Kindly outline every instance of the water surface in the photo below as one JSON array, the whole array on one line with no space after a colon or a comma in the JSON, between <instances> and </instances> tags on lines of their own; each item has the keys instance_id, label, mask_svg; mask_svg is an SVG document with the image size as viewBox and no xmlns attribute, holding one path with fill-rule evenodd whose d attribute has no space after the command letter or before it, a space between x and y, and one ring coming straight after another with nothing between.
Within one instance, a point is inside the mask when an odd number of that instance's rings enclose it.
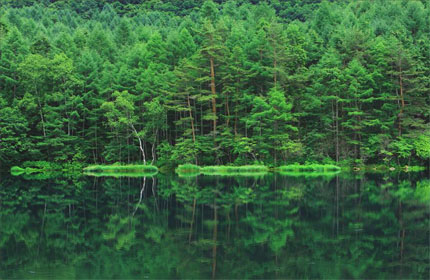
<instances>
[{"instance_id":1,"label":"water surface","mask_svg":"<svg viewBox=\"0 0 430 280\"><path fill-rule=\"evenodd\" d=\"M390 175L368 175L364 176L345 174L321 177L270 175L262 177L228 177L202 176L185 178L159 174L155 177L139 178L118 178L75 176L49 178L42 176L12 176L2 173L0 179L0 278L52 279L95 278L148 279L169 278L285 278L391 278L428 279L430 275L430 182L423 174L405 173Z\"/></svg>"}]
</instances>

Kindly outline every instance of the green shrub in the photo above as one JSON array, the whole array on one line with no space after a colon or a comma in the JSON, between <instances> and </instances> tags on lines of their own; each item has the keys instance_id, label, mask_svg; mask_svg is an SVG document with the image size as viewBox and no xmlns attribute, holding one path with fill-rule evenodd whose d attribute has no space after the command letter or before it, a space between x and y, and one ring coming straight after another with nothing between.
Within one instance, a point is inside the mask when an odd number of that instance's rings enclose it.
<instances>
[{"instance_id":1,"label":"green shrub","mask_svg":"<svg viewBox=\"0 0 430 280\"><path fill-rule=\"evenodd\" d=\"M244 172L266 172L270 169L269 168L263 165L253 165L233 166L227 166L222 165L218 166L208 166L202 167L202 172L210 173L211 172L229 173Z\"/></svg>"},{"instance_id":2,"label":"green shrub","mask_svg":"<svg viewBox=\"0 0 430 280\"><path fill-rule=\"evenodd\" d=\"M105 172L101 171L103 172L85 172L84 174L88 176L101 177L113 177L117 178L122 177L137 177L135 178L142 177L150 177L154 176L159 172L155 171L151 171L153 172L148 171L142 172L132 172L126 171L128 172L118 171L113 171Z\"/></svg>"},{"instance_id":3,"label":"green shrub","mask_svg":"<svg viewBox=\"0 0 430 280\"><path fill-rule=\"evenodd\" d=\"M37 173L58 172L63 170L63 166L57 163L42 161L27 161L23 163L22 167L15 166L11 168L11 173L15 174L22 173L30 174L33 173Z\"/></svg>"},{"instance_id":4,"label":"green shrub","mask_svg":"<svg viewBox=\"0 0 430 280\"><path fill-rule=\"evenodd\" d=\"M270 169L266 166L262 165L255 165L233 166L224 166L220 165L222 166L206 166L201 168L201 173L207 175L230 175L249 176L262 175L266 174L269 170Z\"/></svg>"},{"instance_id":5,"label":"green shrub","mask_svg":"<svg viewBox=\"0 0 430 280\"><path fill-rule=\"evenodd\" d=\"M60 164L52 162L42 161L27 161L23 163L23 167L27 170L33 170L41 172L44 171L60 171L62 170L62 166Z\"/></svg>"},{"instance_id":6,"label":"green shrub","mask_svg":"<svg viewBox=\"0 0 430 280\"><path fill-rule=\"evenodd\" d=\"M26 170L18 166L14 166L10 168L12 169L10 170L11 174L14 174L26 172L24 171Z\"/></svg>"},{"instance_id":7,"label":"green shrub","mask_svg":"<svg viewBox=\"0 0 430 280\"><path fill-rule=\"evenodd\" d=\"M408 167L404 167L404 170L408 172L416 172L425 171L426 168L423 166L406 166Z\"/></svg>"},{"instance_id":8,"label":"green shrub","mask_svg":"<svg viewBox=\"0 0 430 280\"><path fill-rule=\"evenodd\" d=\"M292 164L294 165L290 165L280 166L280 167L276 169L281 172L327 172L332 171L330 172L336 171L340 171L341 169L340 167L335 165L329 164L314 164L304 165Z\"/></svg>"},{"instance_id":9,"label":"green shrub","mask_svg":"<svg viewBox=\"0 0 430 280\"><path fill-rule=\"evenodd\" d=\"M182 176L196 176L200 174L209 175L240 175L244 176L253 175L251 176L259 175L263 175L269 171L268 167L261 165L255 165L233 166L206 166L202 167L192 164L185 164L178 166L175 171Z\"/></svg>"},{"instance_id":10,"label":"green shrub","mask_svg":"<svg viewBox=\"0 0 430 280\"><path fill-rule=\"evenodd\" d=\"M182 164L184 165L180 165L175 169L176 173L192 173L190 174L200 173L201 169L202 168L198 166L193 164Z\"/></svg>"},{"instance_id":11,"label":"green shrub","mask_svg":"<svg viewBox=\"0 0 430 280\"><path fill-rule=\"evenodd\" d=\"M156 166L150 165L92 165L83 169L85 173L86 172L93 172L114 173L154 173L158 172L158 168Z\"/></svg>"},{"instance_id":12,"label":"green shrub","mask_svg":"<svg viewBox=\"0 0 430 280\"><path fill-rule=\"evenodd\" d=\"M319 178L327 178L329 179L339 174L340 172L341 171L336 171L318 172L319 171L311 172L304 172L286 171L279 171L279 174L283 176L292 177L297 177L314 178L318 177Z\"/></svg>"}]
</instances>

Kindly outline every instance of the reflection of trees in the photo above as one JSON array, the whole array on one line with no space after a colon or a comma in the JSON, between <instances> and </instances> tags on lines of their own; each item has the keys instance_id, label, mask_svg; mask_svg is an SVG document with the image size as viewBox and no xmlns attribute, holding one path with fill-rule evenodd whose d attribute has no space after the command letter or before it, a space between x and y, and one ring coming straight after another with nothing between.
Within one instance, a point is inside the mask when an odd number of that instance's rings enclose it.
<instances>
[{"instance_id":1,"label":"reflection of trees","mask_svg":"<svg viewBox=\"0 0 430 280\"><path fill-rule=\"evenodd\" d=\"M329 179L277 176L258 178L204 177L182 178L159 175L155 178L89 178L81 177L46 180L24 180L6 177L0 182L0 278L18 277L26 278L21 269L36 271L48 267L55 268L58 277L95 278L198 278L353 278L378 277L424 278L429 272L428 224L429 220L429 181L408 177L390 177L372 176L355 178L337 177Z\"/></svg>"}]
</instances>

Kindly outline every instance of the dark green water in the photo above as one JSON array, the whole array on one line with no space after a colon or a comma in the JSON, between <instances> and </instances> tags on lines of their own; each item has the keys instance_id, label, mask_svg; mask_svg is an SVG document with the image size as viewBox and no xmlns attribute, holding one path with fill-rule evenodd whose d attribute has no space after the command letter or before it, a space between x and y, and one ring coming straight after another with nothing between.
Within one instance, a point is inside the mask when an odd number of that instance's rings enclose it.
<instances>
[{"instance_id":1,"label":"dark green water","mask_svg":"<svg viewBox=\"0 0 430 280\"><path fill-rule=\"evenodd\" d=\"M273 175L258 178L230 177L206 177L182 178L160 174L153 178L56 177L50 178L0 175L0 279L17 278L35 279L114 278L128 279L189 278L343 278L428 279L430 274L430 182L423 174L411 174L353 176L344 174L332 177L293 177Z\"/></svg>"}]
</instances>

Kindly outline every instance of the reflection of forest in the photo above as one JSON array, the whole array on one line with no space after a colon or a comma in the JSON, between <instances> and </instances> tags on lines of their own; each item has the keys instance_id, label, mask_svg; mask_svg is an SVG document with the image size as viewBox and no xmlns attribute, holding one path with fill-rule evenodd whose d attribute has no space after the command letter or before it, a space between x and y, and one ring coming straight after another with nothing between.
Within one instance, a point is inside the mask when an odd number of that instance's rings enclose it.
<instances>
[{"instance_id":1,"label":"reflection of forest","mask_svg":"<svg viewBox=\"0 0 430 280\"><path fill-rule=\"evenodd\" d=\"M101 178L79 177L36 180L41 178L3 177L0 182L0 278L27 278L53 275L58 278L277 278L427 278L429 274L429 223L430 181L406 174L395 177L372 176L353 178L346 176L309 178L274 175L258 178L204 177L182 178L159 175L153 178Z\"/></svg>"}]
</instances>

